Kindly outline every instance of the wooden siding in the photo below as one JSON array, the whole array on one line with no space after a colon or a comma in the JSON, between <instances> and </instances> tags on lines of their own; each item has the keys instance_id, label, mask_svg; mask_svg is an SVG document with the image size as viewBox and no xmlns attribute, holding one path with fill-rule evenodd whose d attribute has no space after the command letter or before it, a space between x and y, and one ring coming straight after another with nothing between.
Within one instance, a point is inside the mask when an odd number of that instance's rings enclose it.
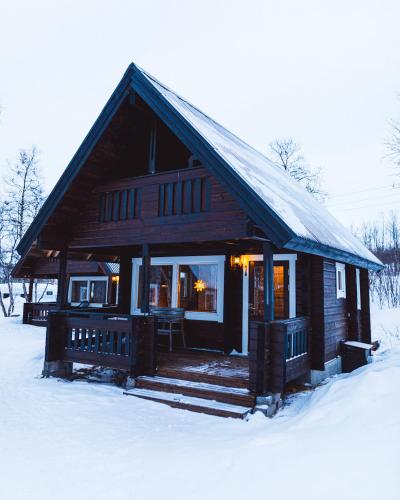
<instances>
[{"instance_id":1,"label":"wooden siding","mask_svg":"<svg viewBox=\"0 0 400 500\"><path fill-rule=\"evenodd\" d=\"M67 274L72 275L105 275L98 263L94 261L88 261L68 260L67 265ZM32 272L32 277L39 277L44 276L57 278L59 271L59 260L55 258L39 258L35 260Z\"/></svg>"},{"instance_id":2,"label":"wooden siding","mask_svg":"<svg viewBox=\"0 0 400 500\"><path fill-rule=\"evenodd\" d=\"M325 326L325 362L335 358L340 353L340 341L348 339L347 303L347 299L343 298L337 299L336 280L336 266L334 261L324 259L323 263L324 283L324 308L325 316L324 320Z\"/></svg>"},{"instance_id":3,"label":"wooden siding","mask_svg":"<svg viewBox=\"0 0 400 500\"><path fill-rule=\"evenodd\" d=\"M111 182L94 190L88 198L86 207L82 212L76 226L72 227L72 234L69 248L91 248L136 245L146 243L153 244L158 243L193 242L231 239L245 237L248 232L248 217L235 201L209 173L202 167L195 168ZM116 220L104 220L100 215L100 210L104 210L104 201L100 202L107 193L124 192L134 189L141 191L140 217L123 219L120 214L122 195L117 197L118 206L115 210ZM196 186L190 202L190 213L182 213L186 205L181 208L178 186L182 183L190 181L190 186ZM169 191L168 205L164 204L160 215L160 195Z\"/></svg>"}]
</instances>

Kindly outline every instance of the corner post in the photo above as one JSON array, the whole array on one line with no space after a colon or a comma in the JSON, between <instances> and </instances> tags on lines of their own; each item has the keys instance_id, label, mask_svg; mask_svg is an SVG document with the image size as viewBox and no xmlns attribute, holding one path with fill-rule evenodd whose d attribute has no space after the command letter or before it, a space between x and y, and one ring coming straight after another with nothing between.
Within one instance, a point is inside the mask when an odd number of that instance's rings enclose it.
<instances>
[{"instance_id":1,"label":"corner post","mask_svg":"<svg viewBox=\"0 0 400 500\"><path fill-rule=\"evenodd\" d=\"M371 343L371 333L370 310L370 305L369 282L369 271L366 269L360 269L360 284L361 306L361 341L367 343Z\"/></svg>"},{"instance_id":2,"label":"corner post","mask_svg":"<svg viewBox=\"0 0 400 500\"><path fill-rule=\"evenodd\" d=\"M61 250L59 256L59 268L58 279L57 302L57 306L61 309L66 307L68 302L67 298L68 290L67 267L67 250Z\"/></svg>"},{"instance_id":3,"label":"corner post","mask_svg":"<svg viewBox=\"0 0 400 500\"><path fill-rule=\"evenodd\" d=\"M131 308L131 297L132 275L132 259L130 255L121 255L120 258L119 284L118 289L118 306L121 313L126 314L130 314Z\"/></svg>"}]
</instances>

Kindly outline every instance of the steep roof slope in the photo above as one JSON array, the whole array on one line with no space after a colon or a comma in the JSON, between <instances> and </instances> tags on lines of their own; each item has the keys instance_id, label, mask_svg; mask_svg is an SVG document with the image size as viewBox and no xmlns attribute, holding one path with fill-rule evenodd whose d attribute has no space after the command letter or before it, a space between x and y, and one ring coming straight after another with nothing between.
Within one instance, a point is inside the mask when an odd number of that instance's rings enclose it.
<instances>
[{"instance_id":1,"label":"steep roof slope","mask_svg":"<svg viewBox=\"0 0 400 500\"><path fill-rule=\"evenodd\" d=\"M25 254L38 236L49 218L78 174L89 154L121 104L124 97L133 91L139 95L180 139L236 197L243 207L278 247L303 251L332 258L364 267L378 269L383 267L379 260L300 185L263 155L199 110L139 67L131 64L90 131L17 248L21 254Z\"/></svg>"},{"instance_id":2,"label":"steep roof slope","mask_svg":"<svg viewBox=\"0 0 400 500\"><path fill-rule=\"evenodd\" d=\"M284 171L278 167L266 157L171 90L146 72L141 71L163 96L204 138L230 166L258 195L289 227L297 237L353 254L375 263L380 264L379 260L347 229L332 216L329 211ZM291 247L290 243L283 246Z\"/></svg>"}]
</instances>

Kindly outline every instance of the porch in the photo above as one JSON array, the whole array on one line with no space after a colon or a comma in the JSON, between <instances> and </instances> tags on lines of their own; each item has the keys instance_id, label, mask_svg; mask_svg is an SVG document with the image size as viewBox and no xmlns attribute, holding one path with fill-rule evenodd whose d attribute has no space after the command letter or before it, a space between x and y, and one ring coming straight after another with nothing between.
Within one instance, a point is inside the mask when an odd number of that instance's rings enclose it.
<instances>
[{"instance_id":1,"label":"porch","mask_svg":"<svg viewBox=\"0 0 400 500\"><path fill-rule=\"evenodd\" d=\"M47 329L44 376L70 377L74 363L112 368L124 372L127 380L127 394L162 402L174 406L224 416L243 417L257 405L257 397L268 393L282 393L286 383L307 373L309 369L309 323L307 317L269 323L259 322L251 324L248 356L228 355L222 352L189 348L168 352L158 345L157 336L156 318L150 316L63 310L49 312Z\"/></svg>"}]
</instances>

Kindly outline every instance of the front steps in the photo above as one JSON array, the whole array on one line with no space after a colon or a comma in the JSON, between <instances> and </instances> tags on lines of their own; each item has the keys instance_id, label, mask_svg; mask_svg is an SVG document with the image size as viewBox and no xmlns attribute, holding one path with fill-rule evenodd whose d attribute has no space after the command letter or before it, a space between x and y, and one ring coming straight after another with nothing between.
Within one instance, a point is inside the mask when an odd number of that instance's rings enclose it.
<instances>
[{"instance_id":1,"label":"front steps","mask_svg":"<svg viewBox=\"0 0 400 500\"><path fill-rule=\"evenodd\" d=\"M152 377L146 376L141 376L136 379L134 388L126 391L124 394L138 397L163 403L175 408L179 408L197 412L226 417L243 418L251 411L255 405L255 400L254 396L250 394L248 390L240 387L227 387L223 385L213 384L182 379L157 376Z\"/></svg>"}]
</instances>

